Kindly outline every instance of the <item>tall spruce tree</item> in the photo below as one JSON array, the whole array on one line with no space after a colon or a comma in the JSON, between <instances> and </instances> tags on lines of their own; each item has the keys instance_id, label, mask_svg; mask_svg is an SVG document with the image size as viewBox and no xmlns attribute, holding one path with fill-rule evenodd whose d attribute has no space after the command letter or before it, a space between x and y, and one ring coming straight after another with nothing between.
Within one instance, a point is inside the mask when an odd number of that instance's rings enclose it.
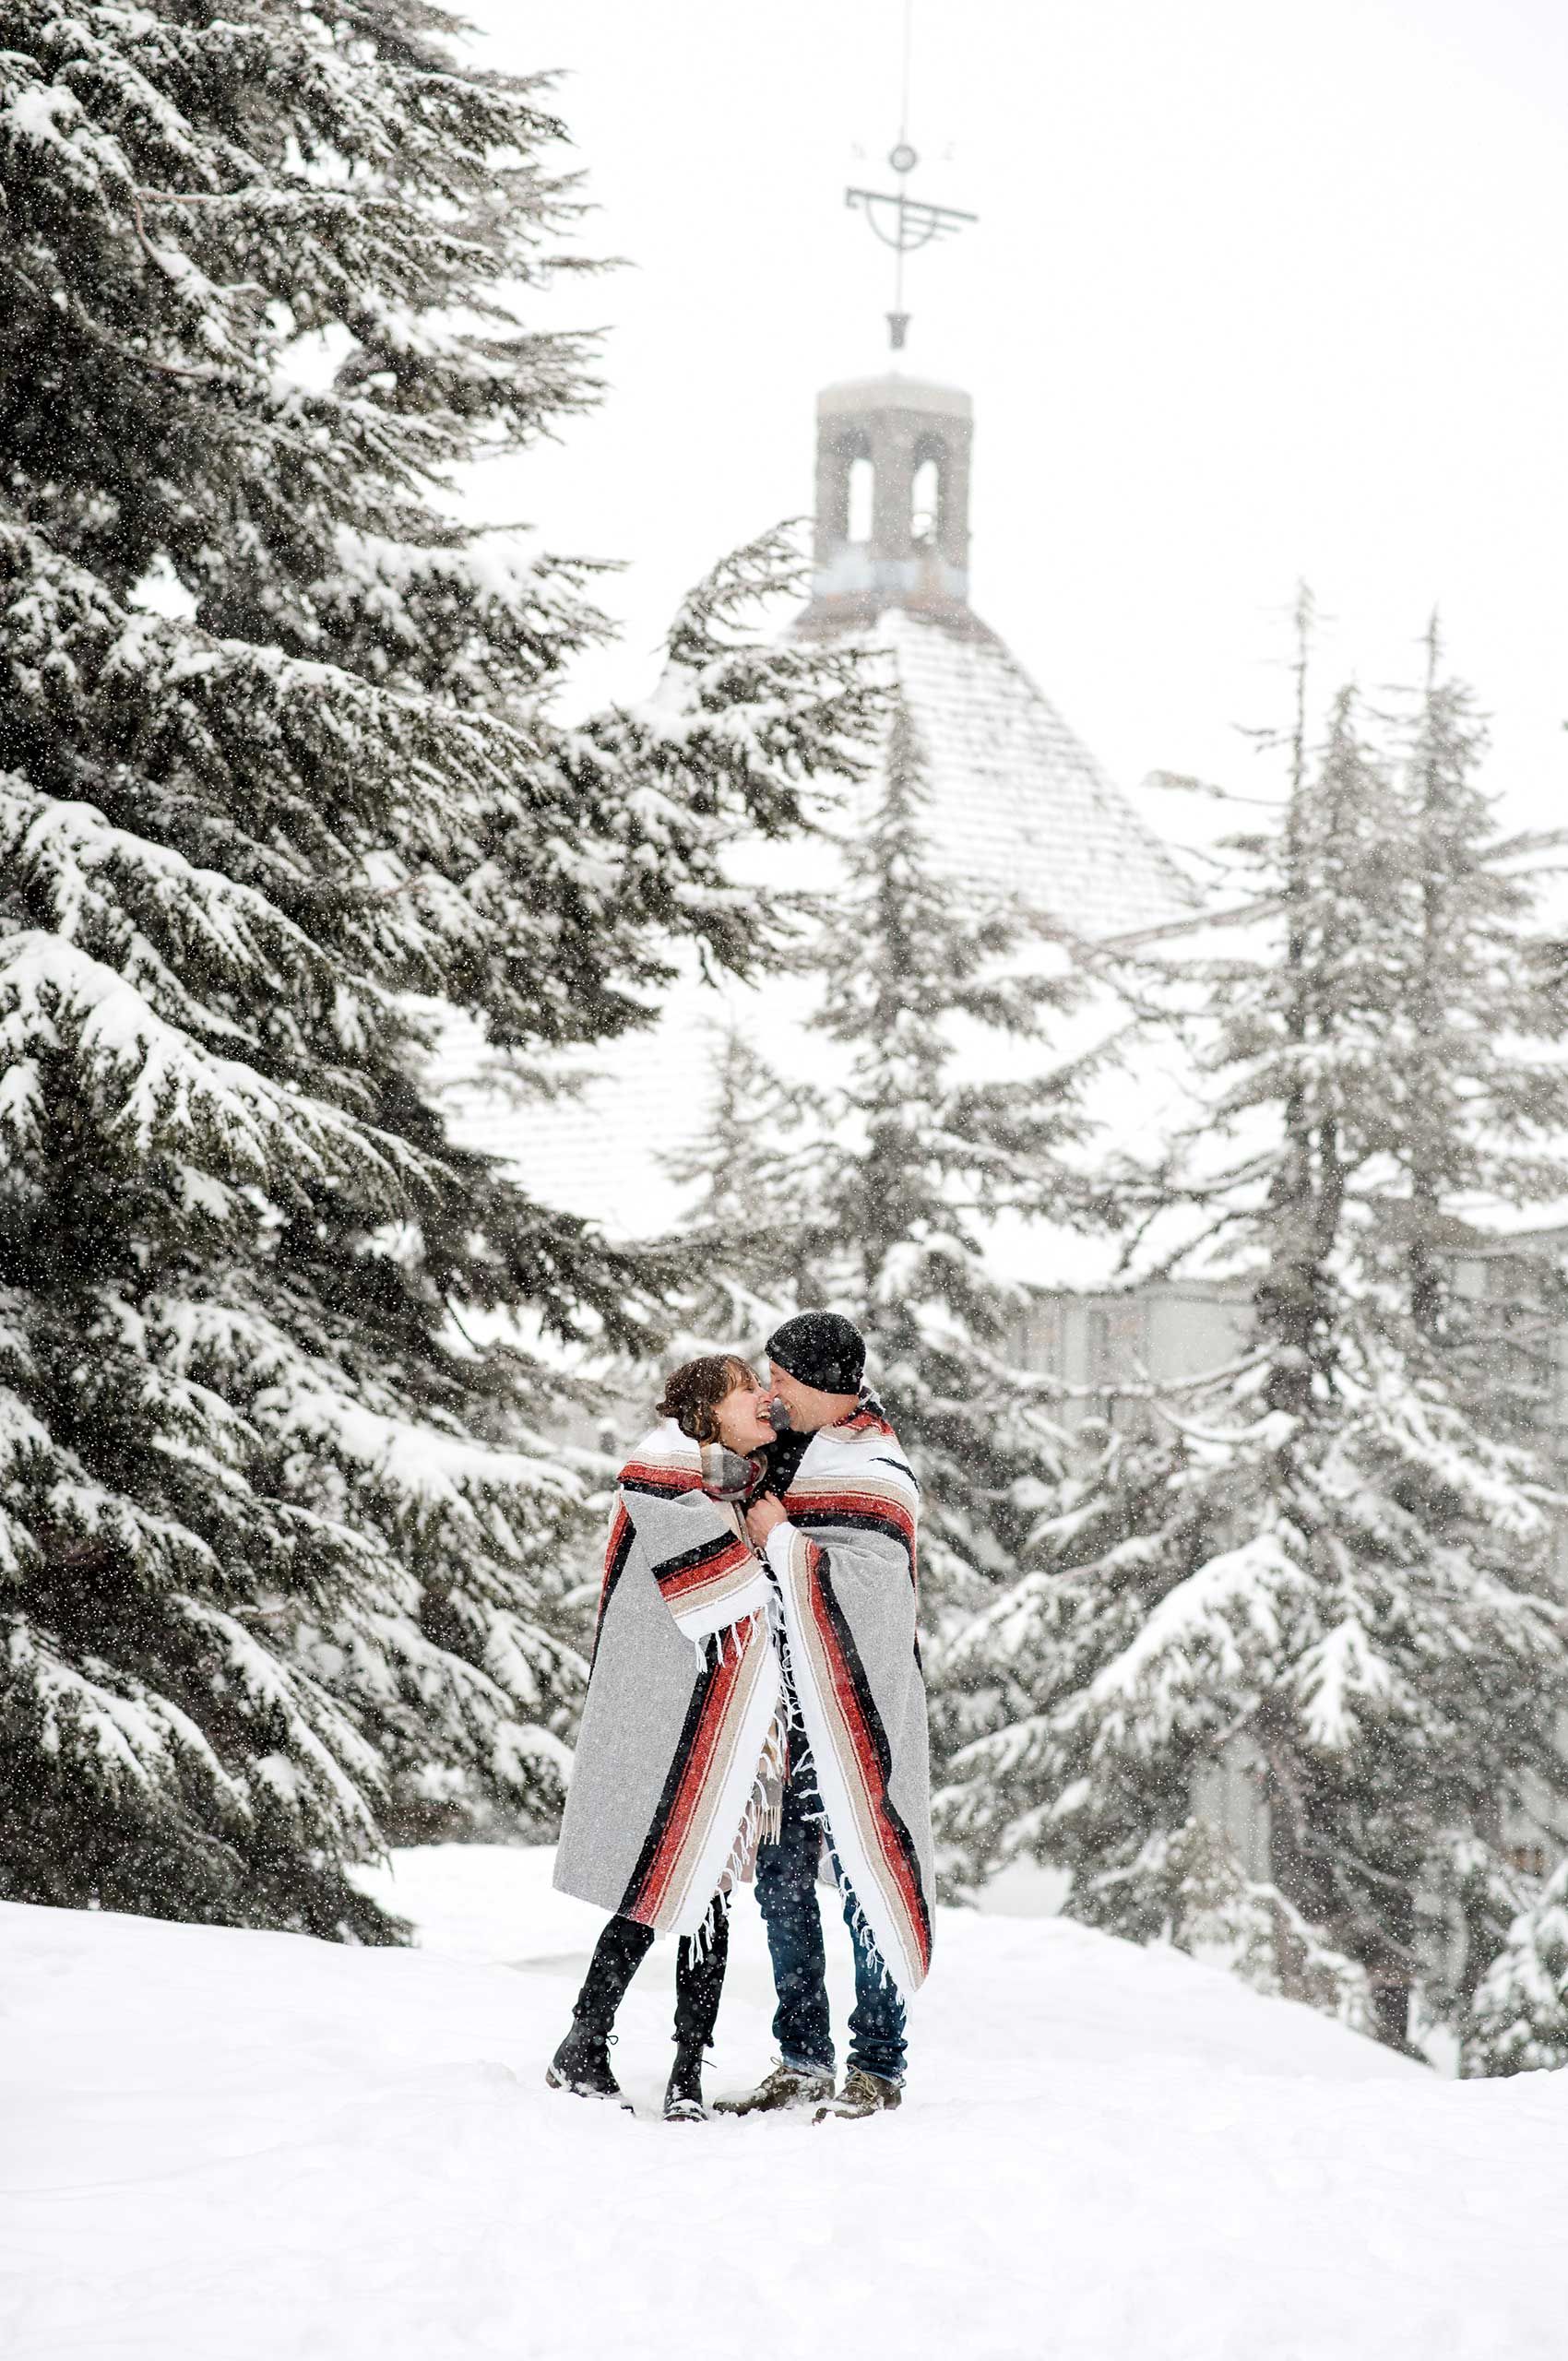
<instances>
[{"instance_id":1,"label":"tall spruce tree","mask_svg":"<svg viewBox=\"0 0 1568 2361\"><path fill-rule=\"evenodd\" d=\"M1398 730L1397 787L1409 892L1408 930L1399 973L1396 1033L1390 1046L1400 1116L1387 1141L1395 1184L1368 1197L1380 1265L1425 1345L1449 1363L1462 1359L1471 1397L1485 1394L1491 1422L1529 1445L1550 1445L1542 1416L1554 1384L1551 1341L1568 1307L1554 1258L1479 1228L1495 1208L1516 1216L1560 1201L1568 1183L1568 1079L1558 1045L1568 1024L1568 990L1558 936L1540 923L1541 862L1556 840L1499 836L1492 801L1478 783L1488 740L1467 687L1444 675L1435 617L1426 635L1426 680ZM1478 1295L1455 1288L1456 1246L1485 1248L1491 1283Z\"/></svg>"},{"instance_id":2,"label":"tall spruce tree","mask_svg":"<svg viewBox=\"0 0 1568 2361\"><path fill-rule=\"evenodd\" d=\"M387 1785L434 1765L529 1821L552 1808L579 1668L554 1611L584 1487L540 1434L552 1391L520 1350L475 1341L520 1306L558 1336L646 1337L648 1272L445 1136L431 1069L455 1009L517 1064L643 1024L682 940L741 972L770 948L770 913L726 883L722 849L737 830L789 831L812 772L842 765L863 711L852 658L754 645L741 623L793 564L777 538L739 553L682 609L657 699L564 730L546 703L560 665L601 629L580 566L453 523L455 471L475 456L525 444L595 394L584 342L524 322L579 208L539 84L479 73L452 56L424 0L251 0L132 10L12 0L0 56L0 1892L222 1920L385 1935L345 1869L374 1849Z\"/></svg>"},{"instance_id":3,"label":"tall spruce tree","mask_svg":"<svg viewBox=\"0 0 1568 2361\"><path fill-rule=\"evenodd\" d=\"M1401 1124L1392 1150L1398 1182L1373 1203L1382 1228L1377 1264L1408 1314L1411 1359L1467 1405L1491 1435L1515 1442L1562 1493L1566 1481L1558 1414L1560 1340L1568 1319L1568 1277L1559 1251L1509 1234L1534 1207L1555 1206L1568 1190L1568 1074L1561 1055L1568 1003L1559 931L1542 924L1543 869L1557 854L1556 839L1502 835L1479 777L1488 737L1467 688L1445 673L1436 616L1427 633L1425 679L1400 730L1400 788L1411 855L1412 921L1408 964L1402 980ZM1455 1846L1446 1883L1463 1927L1449 1999L1458 2024L1484 1979L1496 1999L1492 1965L1520 1908L1534 1899L1528 1863L1562 1820L1553 1808L1567 1773L1500 1785L1486 1847ZM1550 1724L1554 1691L1548 1667L1538 1714ZM1471 1285L1455 1284L1459 1251L1468 1247ZM1545 1571L1551 1591L1561 1596L1560 1550ZM1489 1237L1483 1226L1502 1209L1510 1228Z\"/></svg>"},{"instance_id":4,"label":"tall spruce tree","mask_svg":"<svg viewBox=\"0 0 1568 2361\"><path fill-rule=\"evenodd\" d=\"M1073 997L1064 965L1015 911L986 901L933 869L922 836L926 754L906 707L895 698L880 788L867 822L845 846L845 879L805 956L823 991L814 1026L826 1041L819 1079L785 1089L743 1040L732 1046L715 1133L687 1176L707 1175L712 1235L695 1234L710 1269L774 1313L806 1302L841 1305L867 1335L869 1366L922 1484L921 1583L926 1670L938 1759L971 1735L979 1702L947 1676L946 1633L1010 1577L1059 1457L1052 1388L1014 1367L1007 1347L1025 1299L987 1264L985 1228L1001 1213L1075 1222L1092 1217L1090 1192L1070 1153L1086 1132L1078 1094L1087 1064L1051 1059L1042 1038L1047 1019ZM1004 1040L1025 1046L1018 1079L974 1079ZM709 1319L721 1308L709 1285Z\"/></svg>"},{"instance_id":5,"label":"tall spruce tree","mask_svg":"<svg viewBox=\"0 0 1568 2361\"><path fill-rule=\"evenodd\" d=\"M1204 1115L1146 1198L1150 1218L1182 1219L1187 1255L1218 1257L1249 1285L1252 1332L1236 1366L1166 1395L1138 1384L1033 1541L1034 1564L957 1644L1007 1701L995 1726L961 1755L941 1808L954 1840L1067 1866L1073 1913L1146 1940L1158 1935L1227 1951L1255 1980L1321 2000L1402 2044L1417 1984L1431 2012L1453 2012L1498 1940L1517 1880L1503 1834L1508 1798L1564 1786L1551 1726L1568 1673L1562 1619L1550 1586L1550 1521L1539 1467L1492 1419L1445 1348L1456 1316L1445 1271L1478 1190L1518 1205L1549 1183L1542 1142L1565 1111L1550 1050L1564 1025L1524 878L1514 876L1471 775L1479 750L1459 694L1431 678L1403 764L1365 742L1353 697L1340 696L1321 750L1308 753L1305 613L1286 798L1277 830L1237 845L1255 939L1233 957L1189 963L1172 981L1198 1014ZM1270 1874L1252 1877L1194 1804L1206 1774L1241 1764L1268 1808ZM1455 1916L1467 1922L1469 1970L1451 1968Z\"/></svg>"}]
</instances>

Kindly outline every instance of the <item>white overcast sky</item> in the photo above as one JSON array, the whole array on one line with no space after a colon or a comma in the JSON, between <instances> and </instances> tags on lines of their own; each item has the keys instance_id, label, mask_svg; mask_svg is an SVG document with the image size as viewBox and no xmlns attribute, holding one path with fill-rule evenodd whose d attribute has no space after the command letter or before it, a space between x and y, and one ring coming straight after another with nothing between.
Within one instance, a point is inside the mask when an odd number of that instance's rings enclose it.
<instances>
[{"instance_id":1,"label":"white overcast sky","mask_svg":"<svg viewBox=\"0 0 1568 2361\"><path fill-rule=\"evenodd\" d=\"M1129 785L1157 766L1262 783L1235 727L1279 717L1284 611L1304 575L1328 617L1322 682L1410 678L1427 613L1440 605L1452 656L1494 718L1491 780L1518 821L1568 820L1568 9L1550 0L915 0L910 136L924 160L910 190L970 208L980 224L910 265L909 368L966 385L977 405L972 599L1113 773ZM595 203L583 241L629 267L552 295L540 323L604 323L607 404L542 452L483 474L485 513L531 520L550 546L626 560L606 599L626 626L622 647L588 667L575 693L641 693L661 626L681 590L725 548L808 504L817 386L883 367L891 260L842 200L847 182L890 185L903 0L467 0L495 64L566 72L558 95Z\"/></svg>"}]
</instances>

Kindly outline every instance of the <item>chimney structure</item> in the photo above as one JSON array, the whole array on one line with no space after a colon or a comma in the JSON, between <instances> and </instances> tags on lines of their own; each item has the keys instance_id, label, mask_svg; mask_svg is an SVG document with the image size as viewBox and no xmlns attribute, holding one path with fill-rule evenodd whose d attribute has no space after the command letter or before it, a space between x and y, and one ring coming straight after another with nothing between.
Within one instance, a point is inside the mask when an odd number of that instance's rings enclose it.
<instances>
[{"instance_id":1,"label":"chimney structure","mask_svg":"<svg viewBox=\"0 0 1568 2361\"><path fill-rule=\"evenodd\" d=\"M959 388L891 374L827 386L817 397L814 547L812 597L795 629L806 636L827 636L873 622L890 607L919 613L968 635L989 636L968 607L969 492L973 427L971 397Z\"/></svg>"}]
</instances>

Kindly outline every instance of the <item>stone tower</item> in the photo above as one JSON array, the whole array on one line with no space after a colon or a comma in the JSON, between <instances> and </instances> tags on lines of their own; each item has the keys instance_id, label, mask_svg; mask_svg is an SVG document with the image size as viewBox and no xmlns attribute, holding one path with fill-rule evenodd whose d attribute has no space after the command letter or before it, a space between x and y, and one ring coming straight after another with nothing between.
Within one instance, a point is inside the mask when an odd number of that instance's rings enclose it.
<instances>
[{"instance_id":1,"label":"stone tower","mask_svg":"<svg viewBox=\"0 0 1568 2361\"><path fill-rule=\"evenodd\" d=\"M795 628L809 636L834 635L897 606L929 615L956 628L979 628L968 608L969 492L973 404L959 388L891 374L828 386L817 397L814 572L812 602Z\"/></svg>"}]
</instances>

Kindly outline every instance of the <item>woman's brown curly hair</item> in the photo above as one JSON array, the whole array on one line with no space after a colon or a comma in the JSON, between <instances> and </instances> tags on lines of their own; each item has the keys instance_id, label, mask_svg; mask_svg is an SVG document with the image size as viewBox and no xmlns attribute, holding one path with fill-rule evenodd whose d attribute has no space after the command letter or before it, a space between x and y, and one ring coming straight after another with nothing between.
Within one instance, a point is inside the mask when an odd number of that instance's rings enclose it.
<instances>
[{"instance_id":1,"label":"woman's brown curly hair","mask_svg":"<svg viewBox=\"0 0 1568 2361\"><path fill-rule=\"evenodd\" d=\"M751 1368L738 1357L728 1353L700 1357L676 1369L666 1382L663 1396L658 1406L659 1416L674 1418L685 1434L701 1444L719 1441L713 1414L719 1404L738 1385L755 1386L758 1381Z\"/></svg>"}]
</instances>

